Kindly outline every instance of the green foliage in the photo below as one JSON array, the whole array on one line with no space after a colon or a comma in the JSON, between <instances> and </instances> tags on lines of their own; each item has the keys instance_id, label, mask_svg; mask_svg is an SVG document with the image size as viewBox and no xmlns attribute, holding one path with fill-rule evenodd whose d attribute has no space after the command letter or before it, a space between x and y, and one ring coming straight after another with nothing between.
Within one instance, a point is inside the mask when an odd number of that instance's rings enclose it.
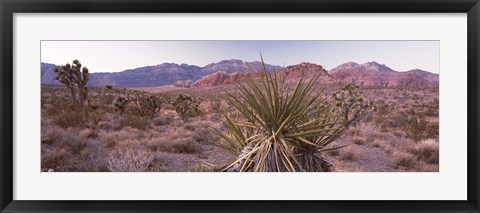
<instances>
[{"instance_id":1,"label":"green foliage","mask_svg":"<svg viewBox=\"0 0 480 213\"><path fill-rule=\"evenodd\" d=\"M55 68L54 71L56 75L55 79L66 86L70 90L71 100L76 113L84 120L88 121L88 109L87 105L89 105L88 100L88 87L85 87L89 80L89 72L88 68L82 66L79 60L74 60L72 65L68 64Z\"/></svg>"},{"instance_id":2,"label":"green foliage","mask_svg":"<svg viewBox=\"0 0 480 213\"><path fill-rule=\"evenodd\" d=\"M196 98L192 98L190 95L186 94L179 94L174 99L172 104L175 109L176 112L181 116L184 121L188 121L188 118L196 116L200 114L200 110L199 106L200 104L200 100Z\"/></svg>"},{"instance_id":3,"label":"green foliage","mask_svg":"<svg viewBox=\"0 0 480 213\"><path fill-rule=\"evenodd\" d=\"M227 92L231 104L235 107L239 114L235 116L225 114L227 133L223 133L216 129L212 128L223 140L219 141L218 145L237 154L237 160L225 168L226 171L253 171L258 172L331 171L335 168L333 162L326 157L325 152L342 148L328 146L345 131L347 121L336 111L319 100L323 94L314 92L314 86L319 76L315 76L307 81L302 77L292 90L287 89L288 85L285 80L285 76L278 73L269 74L264 67L264 74L259 82L255 79L248 79L245 84L236 84L241 93L237 96Z\"/></svg>"}]
</instances>

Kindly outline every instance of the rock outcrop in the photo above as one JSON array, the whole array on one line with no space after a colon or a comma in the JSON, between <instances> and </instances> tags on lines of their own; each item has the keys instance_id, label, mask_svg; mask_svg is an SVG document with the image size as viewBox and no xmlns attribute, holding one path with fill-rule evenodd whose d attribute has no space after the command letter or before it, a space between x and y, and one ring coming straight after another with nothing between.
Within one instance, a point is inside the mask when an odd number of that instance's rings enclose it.
<instances>
[{"instance_id":1,"label":"rock outcrop","mask_svg":"<svg viewBox=\"0 0 480 213\"><path fill-rule=\"evenodd\" d=\"M194 86L194 82L191 80L180 80L178 81L177 81L173 84L175 87L186 88L190 88Z\"/></svg>"},{"instance_id":2,"label":"rock outcrop","mask_svg":"<svg viewBox=\"0 0 480 213\"><path fill-rule=\"evenodd\" d=\"M336 82L343 83L350 83L361 86L384 87L425 87L438 85L440 75L417 69L403 72L395 71L383 64L380 64L376 62L370 62L363 64L359 64L352 62L348 62L335 68L330 71L330 76L332 76Z\"/></svg>"}]
</instances>

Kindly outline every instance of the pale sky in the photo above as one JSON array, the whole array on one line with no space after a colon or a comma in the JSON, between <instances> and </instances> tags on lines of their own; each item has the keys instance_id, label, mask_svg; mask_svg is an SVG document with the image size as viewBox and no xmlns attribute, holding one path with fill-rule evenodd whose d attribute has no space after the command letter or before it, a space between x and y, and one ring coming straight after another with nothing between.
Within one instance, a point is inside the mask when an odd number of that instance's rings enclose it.
<instances>
[{"instance_id":1,"label":"pale sky","mask_svg":"<svg viewBox=\"0 0 480 213\"><path fill-rule=\"evenodd\" d=\"M372 61L384 64L397 71L405 71L416 68L439 74L439 41L278 41L260 40L256 41L238 40L231 40L227 41L41 41L41 62L59 65L70 63L76 58L92 72L116 72L139 67L168 63L187 64L201 66L227 59L238 59L246 61L260 61L260 52L264 59L265 63L283 66L287 66L305 62L315 63L323 66L328 70L346 62L355 62L360 64Z\"/></svg>"}]
</instances>

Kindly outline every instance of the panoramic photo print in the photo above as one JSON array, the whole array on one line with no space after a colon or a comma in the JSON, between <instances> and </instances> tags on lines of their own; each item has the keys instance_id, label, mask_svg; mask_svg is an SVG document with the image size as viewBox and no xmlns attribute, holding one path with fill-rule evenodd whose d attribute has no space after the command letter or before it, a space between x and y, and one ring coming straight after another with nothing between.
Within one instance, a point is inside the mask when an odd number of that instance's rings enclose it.
<instances>
[{"instance_id":1,"label":"panoramic photo print","mask_svg":"<svg viewBox=\"0 0 480 213\"><path fill-rule=\"evenodd\" d=\"M351 41L239 40L200 41L41 41L41 172L439 172L439 41Z\"/></svg>"}]
</instances>

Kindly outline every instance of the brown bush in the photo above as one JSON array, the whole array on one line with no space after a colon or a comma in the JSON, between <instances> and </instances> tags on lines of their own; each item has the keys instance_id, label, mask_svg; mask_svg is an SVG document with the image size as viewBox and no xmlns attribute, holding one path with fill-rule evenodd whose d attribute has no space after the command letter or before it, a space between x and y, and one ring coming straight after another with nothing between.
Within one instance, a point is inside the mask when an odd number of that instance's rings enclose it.
<instances>
[{"instance_id":1,"label":"brown bush","mask_svg":"<svg viewBox=\"0 0 480 213\"><path fill-rule=\"evenodd\" d=\"M409 153L401 152L402 151L398 151L394 153L394 168L397 169L406 169L406 170L415 168L417 162L415 156Z\"/></svg>"},{"instance_id":2,"label":"brown bush","mask_svg":"<svg viewBox=\"0 0 480 213\"><path fill-rule=\"evenodd\" d=\"M169 116L160 116L162 117L155 118L153 121L154 125L158 126L162 126L171 124L173 121L173 117Z\"/></svg>"},{"instance_id":3,"label":"brown bush","mask_svg":"<svg viewBox=\"0 0 480 213\"><path fill-rule=\"evenodd\" d=\"M61 141L64 136L64 134L63 130L60 129L53 126L45 126L47 127L42 127L41 138L41 143L44 144L56 144Z\"/></svg>"},{"instance_id":4,"label":"brown bush","mask_svg":"<svg viewBox=\"0 0 480 213\"><path fill-rule=\"evenodd\" d=\"M361 151L354 145L351 145L347 147L340 150L339 149L340 155L340 160L348 162L353 162L359 160L363 155Z\"/></svg>"},{"instance_id":5,"label":"brown bush","mask_svg":"<svg viewBox=\"0 0 480 213\"><path fill-rule=\"evenodd\" d=\"M419 160L422 160L428 163L433 164L438 164L439 162L439 146L438 142L432 139L429 139L421 141L419 143L412 147L409 151L413 154L417 156Z\"/></svg>"},{"instance_id":6,"label":"brown bush","mask_svg":"<svg viewBox=\"0 0 480 213\"><path fill-rule=\"evenodd\" d=\"M54 119L54 123L59 126L65 129L69 128L70 127L77 127L81 126L83 122L83 118L80 114L73 111L68 111L64 112L58 112Z\"/></svg>"},{"instance_id":7,"label":"brown bush","mask_svg":"<svg viewBox=\"0 0 480 213\"><path fill-rule=\"evenodd\" d=\"M154 155L149 151L142 150L138 151L131 150L127 149L127 150L116 151L109 154L108 161L108 169L113 172L142 172L146 170L153 161Z\"/></svg>"},{"instance_id":8,"label":"brown bush","mask_svg":"<svg viewBox=\"0 0 480 213\"><path fill-rule=\"evenodd\" d=\"M117 125L114 125L114 129L117 130L119 130L127 126L128 126L139 129L140 130L146 130L150 126L150 122L146 119L132 115L127 115L120 118Z\"/></svg>"},{"instance_id":9,"label":"brown bush","mask_svg":"<svg viewBox=\"0 0 480 213\"><path fill-rule=\"evenodd\" d=\"M177 143L173 144L172 148L172 152L179 153L197 153L201 152L202 149L200 145L192 138L181 138Z\"/></svg>"},{"instance_id":10,"label":"brown bush","mask_svg":"<svg viewBox=\"0 0 480 213\"><path fill-rule=\"evenodd\" d=\"M402 128L405 132L407 136L417 142L423 139L433 138L438 137L438 124L433 124L428 122L425 118L426 117L410 116L405 116L401 118L401 126Z\"/></svg>"}]
</instances>

